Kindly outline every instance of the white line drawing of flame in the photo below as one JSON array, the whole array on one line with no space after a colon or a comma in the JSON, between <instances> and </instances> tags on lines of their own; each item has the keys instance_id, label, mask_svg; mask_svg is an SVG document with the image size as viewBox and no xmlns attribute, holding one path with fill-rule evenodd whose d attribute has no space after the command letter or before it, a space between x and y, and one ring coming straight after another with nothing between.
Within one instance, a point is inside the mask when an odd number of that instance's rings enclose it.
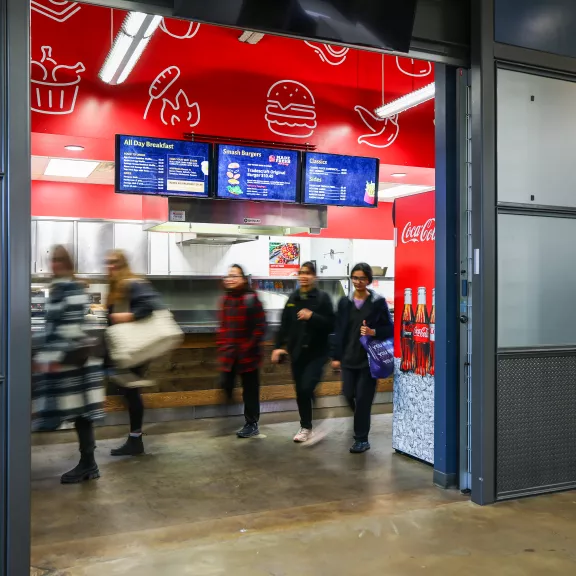
<instances>
[{"instance_id":1,"label":"white line drawing of flame","mask_svg":"<svg viewBox=\"0 0 576 576\"><path fill-rule=\"evenodd\" d=\"M358 143L367 145L376 148L386 148L392 145L398 137L400 130L397 114L389 118L380 118L371 111L362 106L355 106L355 110L359 115L364 124L370 129L372 133L363 135L358 138Z\"/></svg>"},{"instance_id":2,"label":"white line drawing of flame","mask_svg":"<svg viewBox=\"0 0 576 576\"><path fill-rule=\"evenodd\" d=\"M350 48L344 47L337 47L329 44L315 43L309 41L305 41L305 44L312 48L323 62L333 66L338 66L344 63Z\"/></svg>"},{"instance_id":3,"label":"white line drawing of flame","mask_svg":"<svg viewBox=\"0 0 576 576\"><path fill-rule=\"evenodd\" d=\"M147 119L147 117L150 107L154 101L162 98L169 88L177 81L180 76L180 69L176 66L169 66L158 75L151 84L149 88L149 94L150 98L146 107L143 117L143 119Z\"/></svg>"},{"instance_id":4,"label":"white line drawing of flame","mask_svg":"<svg viewBox=\"0 0 576 576\"><path fill-rule=\"evenodd\" d=\"M201 26L201 24L197 22L190 22L187 30L185 34L176 34L168 30L168 28L165 22L165 18L164 17L160 23L160 27L163 32L176 39L189 39L194 37L198 32Z\"/></svg>"},{"instance_id":5,"label":"white line drawing of flame","mask_svg":"<svg viewBox=\"0 0 576 576\"><path fill-rule=\"evenodd\" d=\"M176 112L182 109L187 111L186 121L191 128L195 127L199 124L201 117L200 108L197 102L190 103L188 97L184 91L180 89L177 94L174 103L166 98L162 100L163 104L161 112L161 119L164 124L175 126L176 124L181 122L181 118ZM167 120L167 115L170 118Z\"/></svg>"},{"instance_id":6,"label":"white line drawing of flame","mask_svg":"<svg viewBox=\"0 0 576 576\"><path fill-rule=\"evenodd\" d=\"M315 100L311 91L302 83L292 80L282 80L273 84L270 88L267 95L267 102L265 118L268 124L270 131L278 135L297 138L306 138L312 136L317 126L315 104ZM284 106L278 98L281 88L289 91L288 98L299 97L296 102L289 101ZM289 129L300 129L303 133L297 134ZM310 102L310 104L304 104L303 100Z\"/></svg>"},{"instance_id":7,"label":"white line drawing of flame","mask_svg":"<svg viewBox=\"0 0 576 576\"><path fill-rule=\"evenodd\" d=\"M42 58L39 62L32 59L31 69L40 71L41 80L34 77L34 73L32 71L31 84L32 91L31 98L32 102L31 109L36 112L49 115L62 115L71 114L74 110L81 79L80 74L86 70L85 66L80 61L74 65L58 65L52 57L52 46L42 46ZM61 70L67 70L77 74L77 79L70 81L62 82L59 78ZM52 64L51 79L49 78L48 63Z\"/></svg>"},{"instance_id":8,"label":"white line drawing of flame","mask_svg":"<svg viewBox=\"0 0 576 576\"><path fill-rule=\"evenodd\" d=\"M409 59L412 65L416 65L417 68L417 72L410 72L403 68L402 63L400 57L396 57L396 61L398 69L404 74L411 77L415 77L419 78L428 76L432 71L432 65L430 62L419 60ZM408 60L404 58L403 60Z\"/></svg>"},{"instance_id":9,"label":"white line drawing of flame","mask_svg":"<svg viewBox=\"0 0 576 576\"><path fill-rule=\"evenodd\" d=\"M64 22L80 11L81 7L78 2L72 2L68 0L32 0L30 9L55 21L60 23Z\"/></svg>"}]
</instances>

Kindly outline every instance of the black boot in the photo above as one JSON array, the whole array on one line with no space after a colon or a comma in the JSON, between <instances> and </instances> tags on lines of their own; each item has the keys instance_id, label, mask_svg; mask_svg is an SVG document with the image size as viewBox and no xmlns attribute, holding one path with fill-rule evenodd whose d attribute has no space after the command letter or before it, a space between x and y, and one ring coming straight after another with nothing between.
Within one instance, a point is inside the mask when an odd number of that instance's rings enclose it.
<instances>
[{"instance_id":1,"label":"black boot","mask_svg":"<svg viewBox=\"0 0 576 576\"><path fill-rule=\"evenodd\" d=\"M94 457L94 451L82 453L80 461L76 467L68 472L62 475L61 480L61 484L72 484L79 483L84 481L96 479L100 477L100 475L98 467Z\"/></svg>"},{"instance_id":2,"label":"black boot","mask_svg":"<svg viewBox=\"0 0 576 576\"><path fill-rule=\"evenodd\" d=\"M136 456L144 454L144 447L143 442L142 435L136 436L129 435L126 441L123 445L118 448L111 450L111 456Z\"/></svg>"}]
</instances>

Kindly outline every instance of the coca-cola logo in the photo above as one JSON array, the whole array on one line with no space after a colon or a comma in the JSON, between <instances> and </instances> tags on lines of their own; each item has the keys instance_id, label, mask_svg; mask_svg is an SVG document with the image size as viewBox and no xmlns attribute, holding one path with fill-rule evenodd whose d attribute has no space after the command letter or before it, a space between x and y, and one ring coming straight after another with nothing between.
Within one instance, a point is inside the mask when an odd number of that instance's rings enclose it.
<instances>
[{"instance_id":1,"label":"coca-cola logo","mask_svg":"<svg viewBox=\"0 0 576 576\"><path fill-rule=\"evenodd\" d=\"M413 226L412 222L408 222L403 229L401 239L402 243L421 242L435 241L435 218L430 218L422 225Z\"/></svg>"},{"instance_id":2,"label":"coca-cola logo","mask_svg":"<svg viewBox=\"0 0 576 576\"><path fill-rule=\"evenodd\" d=\"M414 340L418 339L418 340L422 341L422 340L426 341L429 340L430 336L430 332L429 327L428 325L418 325L414 327L413 334Z\"/></svg>"}]
</instances>

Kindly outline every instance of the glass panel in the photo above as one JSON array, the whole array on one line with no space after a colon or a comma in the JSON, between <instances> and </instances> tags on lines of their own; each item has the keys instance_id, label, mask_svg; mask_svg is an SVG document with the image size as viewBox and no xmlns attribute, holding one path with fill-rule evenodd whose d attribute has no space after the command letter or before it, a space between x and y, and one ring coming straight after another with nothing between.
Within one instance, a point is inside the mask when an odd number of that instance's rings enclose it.
<instances>
[{"instance_id":1,"label":"glass panel","mask_svg":"<svg viewBox=\"0 0 576 576\"><path fill-rule=\"evenodd\" d=\"M517 347L563 345L576 345L576 307L574 303L576 279L576 267L574 263L574 242L576 238L576 219L502 214L498 218L498 347Z\"/></svg>"},{"instance_id":2,"label":"glass panel","mask_svg":"<svg viewBox=\"0 0 576 576\"><path fill-rule=\"evenodd\" d=\"M576 83L504 70L500 70L498 74L497 113L498 177L498 201L557 206L576 207L576 172L574 168L574 150L576 146Z\"/></svg>"}]
</instances>

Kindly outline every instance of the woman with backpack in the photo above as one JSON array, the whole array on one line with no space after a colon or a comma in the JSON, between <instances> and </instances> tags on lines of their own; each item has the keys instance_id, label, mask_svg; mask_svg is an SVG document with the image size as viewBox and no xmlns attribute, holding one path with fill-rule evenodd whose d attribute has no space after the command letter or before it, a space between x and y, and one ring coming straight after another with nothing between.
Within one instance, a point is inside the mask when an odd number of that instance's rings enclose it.
<instances>
[{"instance_id":1,"label":"woman with backpack","mask_svg":"<svg viewBox=\"0 0 576 576\"><path fill-rule=\"evenodd\" d=\"M237 375L241 378L243 393L245 424L236 434L239 438L249 438L259 435L260 399L260 384L259 373L262 356L262 344L266 330L266 319L262 305L257 295L251 288L244 270L240 265L234 264L230 268L224 281L225 295L222 300L220 310L220 324L217 337L218 353L218 363L221 374L221 384L229 401L231 401Z\"/></svg>"},{"instance_id":2,"label":"woman with backpack","mask_svg":"<svg viewBox=\"0 0 576 576\"><path fill-rule=\"evenodd\" d=\"M354 414L354 444L350 449L350 453L363 453L370 449L368 438L370 429L371 409L376 391L377 382L371 375L367 353L360 341L361 336L368 336L383 340L393 337L393 322L385 299L367 287L372 284L373 278L372 268L367 263L359 263L352 268L351 277L354 289L350 297L342 297L338 305L334 338L334 346L332 368L342 372L342 392Z\"/></svg>"}]
</instances>

